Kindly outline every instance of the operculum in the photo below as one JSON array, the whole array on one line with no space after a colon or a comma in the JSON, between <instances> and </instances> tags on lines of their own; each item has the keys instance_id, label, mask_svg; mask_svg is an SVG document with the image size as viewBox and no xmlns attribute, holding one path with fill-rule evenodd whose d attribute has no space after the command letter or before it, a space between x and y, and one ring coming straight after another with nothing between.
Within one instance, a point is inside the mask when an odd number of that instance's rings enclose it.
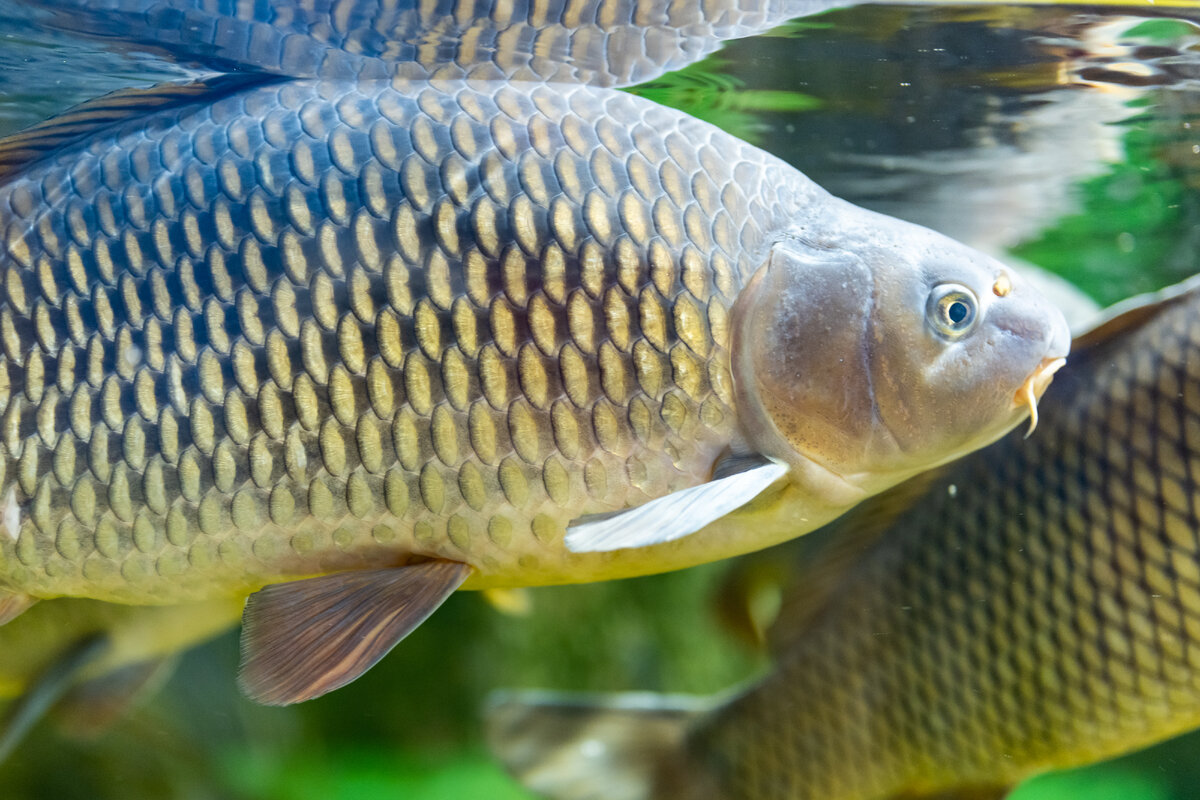
<instances>
[{"instance_id":1,"label":"operculum","mask_svg":"<svg viewBox=\"0 0 1200 800\"><path fill-rule=\"evenodd\" d=\"M851 495L859 493L852 476L862 471L877 422L869 366L870 331L874 289L871 271L863 261L849 252L822 250L791 240L775 245L765 265L751 279L733 307L731 322L732 369L741 431L751 449L793 466L793 480L848 484L842 488ZM821 486L824 492L838 487Z\"/></svg>"}]
</instances>

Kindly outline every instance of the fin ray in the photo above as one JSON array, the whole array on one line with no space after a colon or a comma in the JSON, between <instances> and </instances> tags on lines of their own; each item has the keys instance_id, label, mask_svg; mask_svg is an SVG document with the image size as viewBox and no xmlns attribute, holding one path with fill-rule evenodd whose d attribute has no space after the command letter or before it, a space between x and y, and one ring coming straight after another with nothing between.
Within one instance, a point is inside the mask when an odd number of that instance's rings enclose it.
<instances>
[{"instance_id":1,"label":"fin ray","mask_svg":"<svg viewBox=\"0 0 1200 800\"><path fill-rule=\"evenodd\" d=\"M39 601L34 597L25 594L7 593L0 591L0 625L4 625L19 616Z\"/></svg>"},{"instance_id":2,"label":"fin ray","mask_svg":"<svg viewBox=\"0 0 1200 800\"><path fill-rule=\"evenodd\" d=\"M788 471L787 465L772 461L756 462L747 469L652 500L642 505L619 512L587 516L576 519L568 527L565 543L571 552L602 552L628 548L645 547L672 541L689 535L751 501Z\"/></svg>"},{"instance_id":3,"label":"fin ray","mask_svg":"<svg viewBox=\"0 0 1200 800\"><path fill-rule=\"evenodd\" d=\"M355 680L431 614L469 576L470 566L452 561L433 561L405 567L340 573L267 586L249 597L243 616L239 684L248 698L267 705L285 705L315 698Z\"/></svg>"}]
</instances>

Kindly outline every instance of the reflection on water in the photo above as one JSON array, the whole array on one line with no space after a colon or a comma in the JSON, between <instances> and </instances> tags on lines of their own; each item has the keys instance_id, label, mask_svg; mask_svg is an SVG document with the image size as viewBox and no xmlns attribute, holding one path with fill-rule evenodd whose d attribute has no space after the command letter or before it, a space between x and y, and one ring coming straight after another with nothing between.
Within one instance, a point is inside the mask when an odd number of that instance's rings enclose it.
<instances>
[{"instance_id":1,"label":"reflection on water","mask_svg":"<svg viewBox=\"0 0 1200 800\"><path fill-rule=\"evenodd\" d=\"M188 73L184 69L137 50L123 49L119 52L105 47L103 43L85 40L49 30L36 24L34 15L12 0L0 0L0 136L28 127L73 105L124 86L139 84L148 85L167 80L177 80Z\"/></svg>"},{"instance_id":2,"label":"reflection on water","mask_svg":"<svg viewBox=\"0 0 1200 800\"><path fill-rule=\"evenodd\" d=\"M790 161L836 193L854 202L934 227L987 249L1007 250L1066 276L1103 303L1172 282L1200 269L1200 26L1183 20L1045 8L917 8L864 6L786 25L769 35L732 43L714 58L636 90L720 124ZM502 616L474 595L457 595L393 656L348 689L300 707L274 710L249 705L237 695L232 678L237 643L228 636L188 656L163 692L93 743L64 740L52 725L42 726L0 771L0 795L6 798L407 796L414 797L524 797L479 757L478 709L486 692L505 685L600 690L636 689L708 693L730 685L761 667L761 657L726 638L709 607L722 564L677 574L602 585L536 590L530 616ZM0 8L0 133L11 132L108 89L186 74L140 48L116 49L40 28L8 0ZM1098 787L1122 786L1122 797L1187 798L1200 742L1184 740L1080 776L1057 777L1022 789L1023 798L1078 797ZM0 630L0 688L14 686L32 658L12 650Z\"/></svg>"},{"instance_id":3,"label":"reflection on water","mask_svg":"<svg viewBox=\"0 0 1200 800\"><path fill-rule=\"evenodd\" d=\"M730 43L719 57L726 73L739 81L738 92L803 92L816 111L772 111L713 121L738 126L739 132L790 161L836 194L876 210L930 226L988 251L1015 249L1018 254L1054 267L1106 303L1177 280L1195 272L1197 205L1195 144L1196 72L1200 57L1200 27L1187 21L1114 14L1083 14L1055 8L921 9L849 9L790 26L778 35ZM684 77L669 88L657 86L653 97L688 101L700 96ZM1080 250L1072 261L1064 261L1065 250ZM1057 236L1060 221L1070 229ZM1115 258L1112 244L1122 234Z\"/></svg>"}]
</instances>

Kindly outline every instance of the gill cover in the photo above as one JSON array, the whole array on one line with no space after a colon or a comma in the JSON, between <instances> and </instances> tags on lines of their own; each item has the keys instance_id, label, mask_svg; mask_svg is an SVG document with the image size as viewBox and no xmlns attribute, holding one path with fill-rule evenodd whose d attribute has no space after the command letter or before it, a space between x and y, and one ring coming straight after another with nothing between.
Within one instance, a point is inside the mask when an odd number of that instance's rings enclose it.
<instances>
[{"instance_id":1,"label":"gill cover","mask_svg":"<svg viewBox=\"0 0 1200 800\"><path fill-rule=\"evenodd\" d=\"M837 471L830 454L839 462L864 450L863 438L874 428L875 411L870 364L871 312L875 301L872 272L856 254L841 250L823 250L796 240L787 240L773 247L766 266L754 276L734 307L732 336L733 364L739 412L751 448L794 465L799 455L805 462Z\"/></svg>"}]
</instances>

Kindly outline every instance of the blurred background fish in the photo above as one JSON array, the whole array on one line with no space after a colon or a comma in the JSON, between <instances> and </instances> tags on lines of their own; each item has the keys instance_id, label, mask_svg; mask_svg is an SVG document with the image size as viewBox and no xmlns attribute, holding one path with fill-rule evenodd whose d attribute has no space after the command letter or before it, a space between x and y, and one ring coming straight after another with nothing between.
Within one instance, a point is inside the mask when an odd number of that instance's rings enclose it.
<instances>
[{"instance_id":1,"label":"blurred background fish","mask_svg":"<svg viewBox=\"0 0 1200 800\"><path fill-rule=\"evenodd\" d=\"M70 599L41 605L4 629L0 650L0 762L5 758L26 732L52 706L70 735L82 736L101 731L131 709L140 698L152 695L169 676L178 655L226 630L239 620L242 604L234 599L176 606L140 607Z\"/></svg>"}]
</instances>

